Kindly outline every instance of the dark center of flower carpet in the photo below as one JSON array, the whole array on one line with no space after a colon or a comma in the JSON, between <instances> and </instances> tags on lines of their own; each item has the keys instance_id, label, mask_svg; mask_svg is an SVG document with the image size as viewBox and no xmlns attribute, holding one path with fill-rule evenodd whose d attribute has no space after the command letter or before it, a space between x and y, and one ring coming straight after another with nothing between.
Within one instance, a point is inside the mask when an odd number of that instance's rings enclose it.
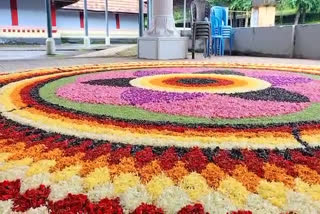
<instances>
[{"instance_id":1,"label":"dark center of flower carpet","mask_svg":"<svg viewBox=\"0 0 320 214\"><path fill-rule=\"evenodd\" d=\"M178 82L183 84L192 85L203 85L210 84L218 82L217 80L204 78L184 78L177 81Z\"/></svg>"}]
</instances>

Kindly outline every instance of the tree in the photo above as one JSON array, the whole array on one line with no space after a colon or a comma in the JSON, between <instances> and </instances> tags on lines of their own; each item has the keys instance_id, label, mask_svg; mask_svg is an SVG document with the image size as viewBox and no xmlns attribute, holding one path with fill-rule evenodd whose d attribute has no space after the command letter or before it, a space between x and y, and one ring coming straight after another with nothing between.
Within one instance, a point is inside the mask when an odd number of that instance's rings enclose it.
<instances>
[{"instance_id":1,"label":"tree","mask_svg":"<svg viewBox=\"0 0 320 214\"><path fill-rule=\"evenodd\" d=\"M248 11L251 10L252 6L252 0L232 0L230 6L231 9L234 10Z\"/></svg>"},{"instance_id":2,"label":"tree","mask_svg":"<svg viewBox=\"0 0 320 214\"><path fill-rule=\"evenodd\" d=\"M252 0L209 0L210 3L214 5L222 6L226 6L230 8L232 10L244 11L248 11L251 10L252 6ZM232 15L233 19L232 20L232 26L236 26L236 12L233 12ZM247 21L246 22L247 24Z\"/></svg>"},{"instance_id":3,"label":"tree","mask_svg":"<svg viewBox=\"0 0 320 214\"><path fill-rule=\"evenodd\" d=\"M287 0L289 5L293 8L296 8L297 12L296 13L295 20L294 24L296 25L299 24L300 16L302 16L302 23L306 22L305 21L305 17L307 12L316 12L320 10L320 0Z\"/></svg>"},{"instance_id":4,"label":"tree","mask_svg":"<svg viewBox=\"0 0 320 214\"><path fill-rule=\"evenodd\" d=\"M237 10L246 11L251 10L252 6L252 0L207 0L213 5L224 6L231 7L229 8L233 10Z\"/></svg>"}]
</instances>

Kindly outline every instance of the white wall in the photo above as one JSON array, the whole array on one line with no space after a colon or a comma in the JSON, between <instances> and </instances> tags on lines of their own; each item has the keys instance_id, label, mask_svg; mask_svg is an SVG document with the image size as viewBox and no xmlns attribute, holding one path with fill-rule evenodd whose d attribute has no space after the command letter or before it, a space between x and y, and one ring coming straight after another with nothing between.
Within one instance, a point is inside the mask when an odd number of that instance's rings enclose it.
<instances>
[{"instance_id":1,"label":"white wall","mask_svg":"<svg viewBox=\"0 0 320 214\"><path fill-rule=\"evenodd\" d=\"M43 0L17 0L18 13L19 21L19 26L28 27L46 27L46 20L45 1Z\"/></svg>"},{"instance_id":2,"label":"white wall","mask_svg":"<svg viewBox=\"0 0 320 214\"><path fill-rule=\"evenodd\" d=\"M10 4L10 0L0 0L0 27L3 26L11 26L12 22L11 21L11 13Z\"/></svg>"},{"instance_id":3,"label":"white wall","mask_svg":"<svg viewBox=\"0 0 320 214\"><path fill-rule=\"evenodd\" d=\"M88 14L88 20L89 30L104 30L105 28L105 13L103 12L94 12L90 11ZM111 25L113 24L111 20L109 18L109 24ZM110 13L109 16L111 15ZM111 30L111 27L110 28Z\"/></svg>"},{"instance_id":4,"label":"white wall","mask_svg":"<svg viewBox=\"0 0 320 214\"><path fill-rule=\"evenodd\" d=\"M45 0L17 0L18 16L19 27L27 27L46 28L46 19ZM79 10L71 10L57 9L57 28L64 30L80 30L80 19ZM105 14L103 11L97 12L93 11L89 11L88 15L89 21L89 30L104 31L105 29ZM119 13L120 23L120 30L138 30L139 26L138 21L138 14L129 14ZM0 26L11 26L11 19L10 0L0 0ZM109 12L109 29L116 31L116 22L115 13Z\"/></svg>"},{"instance_id":5,"label":"white wall","mask_svg":"<svg viewBox=\"0 0 320 214\"><path fill-rule=\"evenodd\" d=\"M57 13L57 25L58 29L80 29L80 20L79 11L67 10L58 10ZM88 14L88 20L89 30L105 30L105 13L103 12L99 12L89 11ZM120 14L120 29L126 29L131 30L138 29L139 26L138 21L138 14ZM116 29L116 23L115 14L110 12L109 13L109 29L112 30Z\"/></svg>"},{"instance_id":6,"label":"white wall","mask_svg":"<svg viewBox=\"0 0 320 214\"><path fill-rule=\"evenodd\" d=\"M131 29L129 30L135 29L139 29L138 14L120 14L120 29Z\"/></svg>"},{"instance_id":7,"label":"white wall","mask_svg":"<svg viewBox=\"0 0 320 214\"><path fill-rule=\"evenodd\" d=\"M308 25L297 25L295 31L295 39L294 56L298 58L316 59L320 59L320 36L319 38L320 32L320 24L312 24Z\"/></svg>"},{"instance_id":8,"label":"white wall","mask_svg":"<svg viewBox=\"0 0 320 214\"><path fill-rule=\"evenodd\" d=\"M70 10L66 10L60 9L62 10L57 10L57 25L58 29L70 29L74 30L76 29L80 30L80 11ZM88 14L88 20L89 30L105 30L105 16L104 12L95 12L89 11ZM109 29L115 29L116 27L115 18L114 14L110 13L109 14Z\"/></svg>"},{"instance_id":9,"label":"white wall","mask_svg":"<svg viewBox=\"0 0 320 214\"><path fill-rule=\"evenodd\" d=\"M233 47L234 51L251 55L271 56L280 57L291 57L293 50L293 37L294 31L292 26L278 26L274 27L266 27L244 28L237 28L233 30L235 30L234 39L234 43Z\"/></svg>"},{"instance_id":10,"label":"white wall","mask_svg":"<svg viewBox=\"0 0 320 214\"><path fill-rule=\"evenodd\" d=\"M80 18L79 11L65 10L57 10L57 28L60 29L72 29L70 30L80 29Z\"/></svg>"}]
</instances>

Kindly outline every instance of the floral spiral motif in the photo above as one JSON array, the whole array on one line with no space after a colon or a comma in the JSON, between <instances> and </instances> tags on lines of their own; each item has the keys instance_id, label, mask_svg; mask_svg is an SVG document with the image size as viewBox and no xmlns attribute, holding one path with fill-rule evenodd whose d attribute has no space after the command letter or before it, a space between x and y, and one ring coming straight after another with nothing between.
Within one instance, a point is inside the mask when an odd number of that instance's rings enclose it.
<instances>
[{"instance_id":1,"label":"floral spiral motif","mask_svg":"<svg viewBox=\"0 0 320 214\"><path fill-rule=\"evenodd\" d=\"M0 76L0 213L24 212L35 213L209 213L320 213L320 68L314 67L196 62L150 63L149 62L70 67L28 71Z\"/></svg>"}]
</instances>

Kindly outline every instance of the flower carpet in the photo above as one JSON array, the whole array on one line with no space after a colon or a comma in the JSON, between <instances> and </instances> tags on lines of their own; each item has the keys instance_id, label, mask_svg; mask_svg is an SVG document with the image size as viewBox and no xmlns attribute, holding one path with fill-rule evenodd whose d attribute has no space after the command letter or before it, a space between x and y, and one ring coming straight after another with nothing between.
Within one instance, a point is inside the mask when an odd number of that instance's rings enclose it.
<instances>
[{"instance_id":1,"label":"flower carpet","mask_svg":"<svg viewBox=\"0 0 320 214\"><path fill-rule=\"evenodd\" d=\"M144 214L189 214L256 214L316 214L320 212L320 67L251 64L241 63L183 62L142 62L68 67L32 70L0 75L0 213L37 213L74 214L78 213L119 214L123 213Z\"/></svg>"}]
</instances>

